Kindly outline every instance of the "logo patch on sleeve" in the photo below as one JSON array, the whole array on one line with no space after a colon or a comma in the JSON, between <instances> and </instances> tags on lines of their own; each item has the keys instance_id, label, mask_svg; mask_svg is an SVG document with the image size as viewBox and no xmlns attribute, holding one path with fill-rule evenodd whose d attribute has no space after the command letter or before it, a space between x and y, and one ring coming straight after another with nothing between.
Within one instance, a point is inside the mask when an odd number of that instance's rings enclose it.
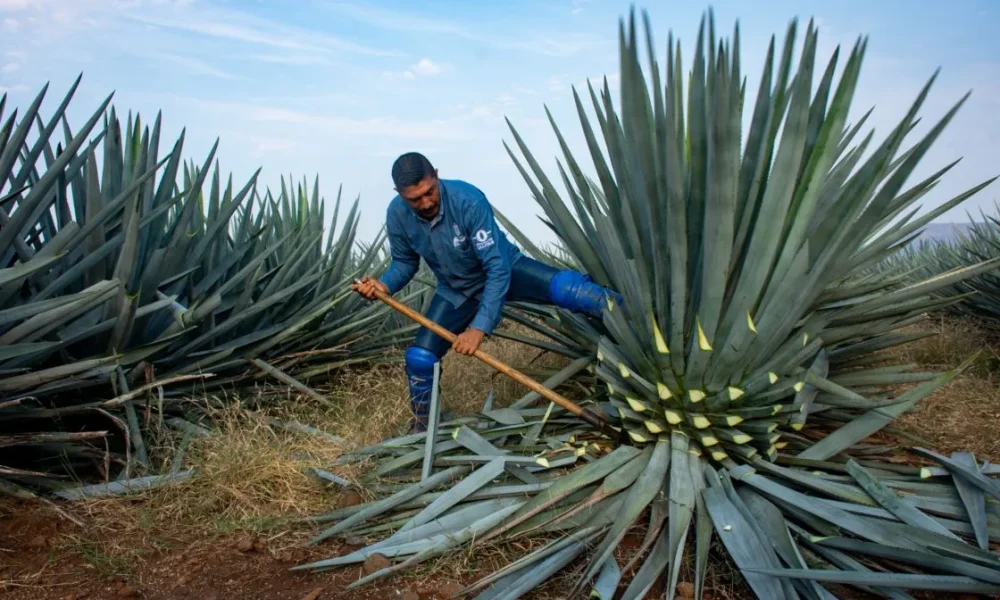
<instances>
[{"instance_id":1,"label":"logo patch on sleeve","mask_svg":"<svg viewBox=\"0 0 1000 600\"><path fill-rule=\"evenodd\" d=\"M493 238L491 232L480 228L473 236L475 243L476 250L482 250L491 246L495 243Z\"/></svg>"}]
</instances>

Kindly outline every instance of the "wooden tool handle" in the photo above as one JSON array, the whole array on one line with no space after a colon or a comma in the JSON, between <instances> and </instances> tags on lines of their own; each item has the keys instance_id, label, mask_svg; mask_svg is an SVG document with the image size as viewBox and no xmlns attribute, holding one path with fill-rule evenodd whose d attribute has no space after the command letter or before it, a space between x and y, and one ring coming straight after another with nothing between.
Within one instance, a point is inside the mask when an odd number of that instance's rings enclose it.
<instances>
[{"instance_id":1,"label":"wooden tool handle","mask_svg":"<svg viewBox=\"0 0 1000 600\"><path fill-rule=\"evenodd\" d=\"M483 362L582 419L592 426L613 436L617 436L618 432L610 428L607 422L599 415L590 410L581 407L531 378L523 374L480 349L472 355ZM446 340L453 343L458 336L377 288L375 292L378 299L431 331Z\"/></svg>"}]
</instances>

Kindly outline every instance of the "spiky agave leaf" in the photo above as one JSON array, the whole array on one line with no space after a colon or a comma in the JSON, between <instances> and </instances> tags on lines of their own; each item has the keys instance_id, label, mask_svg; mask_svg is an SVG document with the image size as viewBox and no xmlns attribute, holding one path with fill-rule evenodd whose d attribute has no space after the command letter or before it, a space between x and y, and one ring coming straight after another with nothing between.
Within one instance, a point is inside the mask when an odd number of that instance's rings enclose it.
<instances>
[{"instance_id":1,"label":"spiky agave leaf","mask_svg":"<svg viewBox=\"0 0 1000 600\"><path fill-rule=\"evenodd\" d=\"M328 228L318 182L282 187L280 194L257 194L258 170L242 185L223 177L216 159L217 143L199 163L183 161L184 130L162 157L160 114L150 126L131 114L124 125L107 98L77 132L64 115L79 83L78 78L51 117L43 121L40 109L47 85L23 114L0 115L0 402L0 429L20 432L63 427L93 427L96 418L102 430L128 430L124 441L111 440L108 462L126 473L148 466L140 421L133 403L150 404L166 422L189 426L200 414L173 401L186 394L278 375L304 382L321 379L338 366L370 359L412 333L413 328L383 326L388 307L365 301L348 290L351 279L385 263L382 236L365 249L357 248L358 200L343 217L339 192ZM105 445L88 440L59 460L65 444L21 442L2 456L35 471L92 470ZM123 426L109 427L92 403L111 398L130 398L102 409ZM10 477L21 484L39 484L38 477Z\"/></svg>"},{"instance_id":2,"label":"spiky agave leaf","mask_svg":"<svg viewBox=\"0 0 1000 600\"><path fill-rule=\"evenodd\" d=\"M559 173L567 193L562 196L511 126L522 160L509 151L572 263L624 296L623 305L609 305L600 324L553 310L559 335L572 336L597 354L596 374L607 394L600 406L635 443L602 452L609 442L558 408L521 406L511 426L480 417L448 425L433 446L440 467L468 463L495 481L459 500L441 517L457 516L465 503L522 494L531 498L497 523L478 530L474 545L526 535L555 535L550 544L467 590L482 600L519 598L547 577L573 564L574 582L566 597L606 592L614 569L607 564L626 533L648 513L649 527L632 577L616 579L623 598L644 598L659 577L666 577L666 597L673 597L685 547L694 544L696 596L703 596L711 537L717 535L755 593L762 598L828 598L825 582L838 582L905 598L897 588L997 590L1000 556L968 541L1000 535L997 485L974 459L933 456L946 471L933 473L880 460L892 449L859 444L966 368L936 375L870 365L877 350L902 341L895 332L941 302L933 293L998 265L990 260L897 287L858 282L857 275L894 251L930 218L897 220L942 174L904 189L907 179L962 101L910 147L903 147L930 87L930 82L894 129L877 148L846 122L867 43L862 37L851 50L839 78L835 78L838 50L815 85L817 31L810 21L799 58L793 61L798 25L792 21L779 57L772 39L747 133L740 131L745 99L737 26L732 40L716 40L712 13L701 26L690 73L683 70L679 45L670 37L665 69L658 68L646 20L651 77L644 76L634 16L621 24L621 99L616 111L608 86L588 92L596 124L574 92L596 179L569 149L552 121L565 155ZM408 525L421 508L460 489L437 491L397 483L384 489L406 496L398 505L345 522L368 506L324 516L340 523L339 533L361 533ZM414 436L361 450L357 456L377 458L375 476L408 475L423 453L422 437ZM585 440L585 449L569 463L586 463L571 471L485 472L488 464L524 465L545 441L552 448ZM363 583L453 548L443 539L427 536ZM447 437L466 425L498 449L468 448ZM453 526L457 536L475 524L472 514ZM949 208L968 197L969 192L944 204Z\"/></svg>"}]
</instances>

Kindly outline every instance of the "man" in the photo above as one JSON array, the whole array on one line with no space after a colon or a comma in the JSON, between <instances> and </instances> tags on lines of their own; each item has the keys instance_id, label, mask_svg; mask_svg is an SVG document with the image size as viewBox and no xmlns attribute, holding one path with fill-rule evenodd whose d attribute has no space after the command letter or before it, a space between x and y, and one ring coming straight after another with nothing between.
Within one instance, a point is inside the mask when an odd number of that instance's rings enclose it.
<instances>
[{"instance_id":1,"label":"man","mask_svg":"<svg viewBox=\"0 0 1000 600\"><path fill-rule=\"evenodd\" d=\"M609 295L620 302L620 296L594 283L578 271L557 269L523 255L498 228L490 203L480 190L465 181L439 179L438 172L422 153L405 153L394 162L391 173L397 195L388 206L386 223L392 263L378 280L366 276L352 288L369 300L376 299L375 288L389 295L395 294L407 284L418 271L420 258L424 259L438 280L438 286L425 316L458 336L453 345L422 326L418 329L413 344L404 352L413 419L410 432L424 431L427 423L434 365L452 348L461 355L473 355L501 321L503 304L507 299L552 305L599 317Z\"/></svg>"}]
</instances>

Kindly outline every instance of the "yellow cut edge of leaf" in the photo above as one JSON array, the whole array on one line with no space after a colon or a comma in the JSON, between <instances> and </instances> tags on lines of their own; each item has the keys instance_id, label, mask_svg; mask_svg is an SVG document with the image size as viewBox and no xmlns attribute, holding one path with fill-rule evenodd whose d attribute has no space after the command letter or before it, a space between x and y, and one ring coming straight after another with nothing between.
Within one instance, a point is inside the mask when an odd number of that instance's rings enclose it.
<instances>
[{"instance_id":1,"label":"yellow cut edge of leaf","mask_svg":"<svg viewBox=\"0 0 1000 600\"><path fill-rule=\"evenodd\" d=\"M657 350L661 354L669 355L670 354L668 346L665 341L655 318L652 314L650 316L652 324L652 328L654 333L654 338Z\"/></svg>"},{"instance_id":2,"label":"yellow cut edge of leaf","mask_svg":"<svg viewBox=\"0 0 1000 600\"><path fill-rule=\"evenodd\" d=\"M633 430L629 430L628 433L633 440L637 442L645 442L649 439L637 432Z\"/></svg>"},{"instance_id":3,"label":"yellow cut edge of leaf","mask_svg":"<svg viewBox=\"0 0 1000 600\"><path fill-rule=\"evenodd\" d=\"M637 412L642 412L647 409L646 405L639 400L630 396L626 396L626 401L633 410Z\"/></svg>"},{"instance_id":4,"label":"yellow cut edge of leaf","mask_svg":"<svg viewBox=\"0 0 1000 600\"><path fill-rule=\"evenodd\" d=\"M712 351L712 347L704 331L700 322L700 317L696 317L696 321L698 334L699 348L703 351Z\"/></svg>"}]
</instances>

